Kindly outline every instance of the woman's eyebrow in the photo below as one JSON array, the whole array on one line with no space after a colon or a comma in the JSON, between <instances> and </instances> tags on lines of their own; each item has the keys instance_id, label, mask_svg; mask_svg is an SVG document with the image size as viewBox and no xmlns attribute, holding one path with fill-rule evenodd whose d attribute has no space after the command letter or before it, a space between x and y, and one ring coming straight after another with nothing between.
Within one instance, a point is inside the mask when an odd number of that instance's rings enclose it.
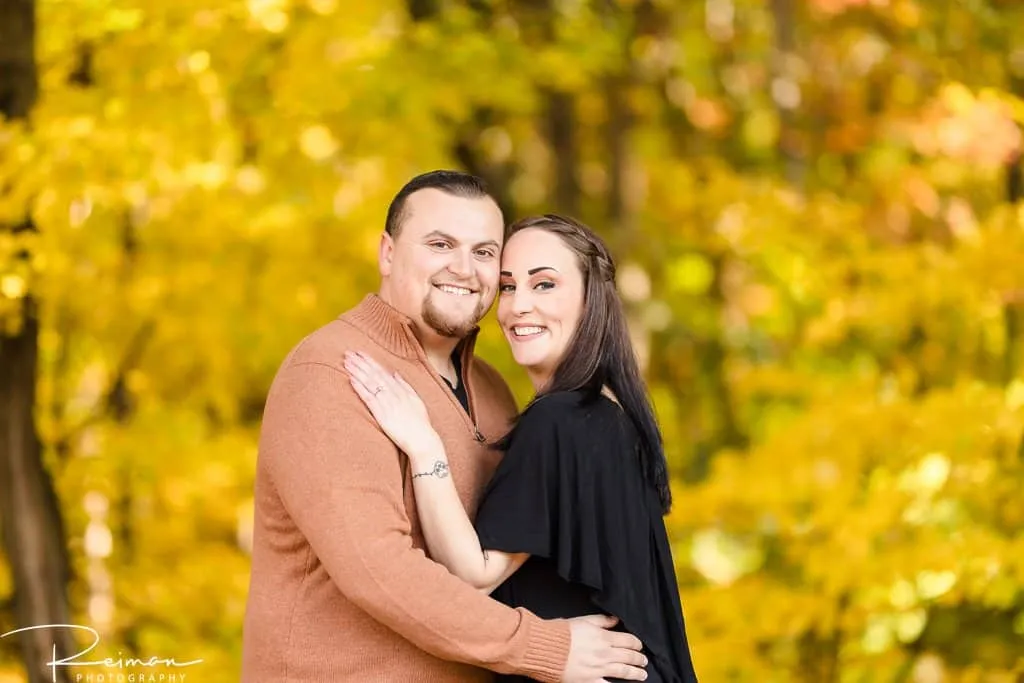
<instances>
[{"instance_id":1,"label":"woman's eyebrow","mask_svg":"<svg viewBox=\"0 0 1024 683\"><path fill-rule=\"evenodd\" d=\"M527 271L528 275L532 276L536 273L545 270L551 270L555 272L559 272L554 267L548 266L539 266L531 269ZM512 273L509 271L500 271L500 275L503 276L512 277Z\"/></svg>"}]
</instances>

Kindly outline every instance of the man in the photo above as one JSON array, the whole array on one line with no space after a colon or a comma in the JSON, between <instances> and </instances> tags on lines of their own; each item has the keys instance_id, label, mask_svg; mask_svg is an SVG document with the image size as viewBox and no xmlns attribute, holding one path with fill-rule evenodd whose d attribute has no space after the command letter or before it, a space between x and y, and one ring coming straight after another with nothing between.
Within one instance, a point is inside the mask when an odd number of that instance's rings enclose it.
<instances>
[{"instance_id":1,"label":"man","mask_svg":"<svg viewBox=\"0 0 1024 683\"><path fill-rule=\"evenodd\" d=\"M252 577L245 621L242 682L466 682L491 680L490 670L530 676L541 681L587 683L609 677L643 680L641 645L632 635L606 630L613 623L605 617L545 621L528 612L506 607L467 585L426 557L406 459L382 432L351 387L342 366L346 350L365 351L400 373L423 397L448 454L452 477L471 516L500 456L486 444L505 433L516 410L511 393L496 371L472 355L478 322L492 304L497 290L504 223L501 212L478 178L442 170L414 178L398 193L389 209L379 255L381 290L304 340L286 357L269 393L261 435L257 470Z\"/></svg>"}]
</instances>

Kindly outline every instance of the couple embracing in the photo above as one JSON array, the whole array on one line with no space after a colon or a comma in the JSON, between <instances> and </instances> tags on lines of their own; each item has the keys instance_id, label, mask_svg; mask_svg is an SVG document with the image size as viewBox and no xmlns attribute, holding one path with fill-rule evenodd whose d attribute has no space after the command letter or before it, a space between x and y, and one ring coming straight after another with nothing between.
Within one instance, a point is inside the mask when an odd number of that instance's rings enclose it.
<instances>
[{"instance_id":1,"label":"couple embracing","mask_svg":"<svg viewBox=\"0 0 1024 683\"><path fill-rule=\"evenodd\" d=\"M257 468L252 576L244 626L243 683L390 682L456 683L530 680L573 683L624 680L695 683L664 521L671 499L660 432L631 346L610 253L589 228L567 217L548 215L519 221L506 230L501 211L478 177L437 170L414 178L397 194L389 208L379 250L380 290L302 341L284 360L269 393L261 433ZM497 318L517 363L524 367L537 393L520 415L501 375L474 354L477 325L497 297Z\"/></svg>"}]
</instances>

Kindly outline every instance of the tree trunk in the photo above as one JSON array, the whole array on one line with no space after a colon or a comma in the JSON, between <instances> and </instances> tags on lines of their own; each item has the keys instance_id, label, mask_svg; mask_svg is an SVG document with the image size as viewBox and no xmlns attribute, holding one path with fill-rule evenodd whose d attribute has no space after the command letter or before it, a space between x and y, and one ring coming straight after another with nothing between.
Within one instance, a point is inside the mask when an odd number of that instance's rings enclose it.
<instances>
[{"instance_id":1,"label":"tree trunk","mask_svg":"<svg viewBox=\"0 0 1024 683\"><path fill-rule=\"evenodd\" d=\"M1022 364L1021 336L1024 331L1024 292L1017 292L1012 294L1004 304L1003 314L1006 339L1003 366L1003 382L1008 384L1019 376ZM1024 200L1024 159L1021 154L1017 154L1007 163L1006 176L1006 199L1011 204L1017 204ZM1019 97L1024 93L1024 79L1014 78L1011 82L1011 91Z\"/></svg>"},{"instance_id":2,"label":"tree trunk","mask_svg":"<svg viewBox=\"0 0 1024 683\"><path fill-rule=\"evenodd\" d=\"M546 111L548 140L551 147L555 172L554 204L557 211L579 218L579 196L580 190L577 178L577 159L578 155L576 136L575 98L571 93L549 89L546 93L547 107Z\"/></svg>"},{"instance_id":3,"label":"tree trunk","mask_svg":"<svg viewBox=\"0 0 1024 683\"><path fill-rule=\"evenodd\" d=\"M626 102L627 91L631 84L630 73L610 75L605 82L605 89L607 112L607 123L605 131L605 143L608 157L609 187L607 206L607 215L610 222L617 229L622 231L627 238L625 242L632 246L634 228L634 202L630 201L628 194L630 189L627 181L631 161L629 139L633 122L633 116Z\"/></svg>"},{"instance_id":4,"label":"tree trunk","mask_svg":"<svg viewBox=\"0 0 1024 683\"><path fill-rule=\"evenodd\" d=\"M774 27L775 51L773 63L773 70L776 83L785 84L795 89L796 85L789 61L796 52L794 10L792 0L772 0L771 5ZM787 92L785 87L773 93L773 99L776 103L780 120L780 129L778 149L784 163L786 180L795 185L801 181L804 169L800 154L798 133L794 112L795 104L786 100Z\"/></svg>"},{"instance_id":5,"label":"tree trunk","mask_svg":"<svg viewBox=\"0 0 1024 683\"><path fill-rule=\"evenodd\" d=\"M501 123L497 118L499 113L492 108L478 106L473 108L472 113L468 120L457 129L451 150L454 157L465 171L481 178L487 183L489 191L498 204L507 222L511 221L515 215L515 205L511 190L511 183L515 173L514 164L510 160L494 163L489 162L479 150L480 134L489 127ZM406 9L411 20L415 23L434 21L440 18L442 6L438 0L406 0ZM492 17L492 9L488 3L477 0L471 0L467 6L485 22L489 22Z\"/></svg>"},{"instance_id":6,"label":"tree trunk","mask_svg":"<svg viewBox=\"0 0 1024 683\"><path fill-rule=\"evenodd\" d=\"M70 622L66 593L69 566L59 505L53 483L42 461L42 448L34 420L39 325L38 308L30 294L21 299L18 323L0 332L0 528L13 579L15 620L18 628ZM33 0L0 0L0 114L9 119L26 119L37 97L38 85L34 58L35 8ZM72 655L76 650L68 629L36 629L7 636L18 639L30 683L42 683L49 680L70 681L67 668L47 668L56 645L58 658ZM0 225L0 231L14 233L35 229L27 220L18 226Z\"/></svg>"}]
</instances>

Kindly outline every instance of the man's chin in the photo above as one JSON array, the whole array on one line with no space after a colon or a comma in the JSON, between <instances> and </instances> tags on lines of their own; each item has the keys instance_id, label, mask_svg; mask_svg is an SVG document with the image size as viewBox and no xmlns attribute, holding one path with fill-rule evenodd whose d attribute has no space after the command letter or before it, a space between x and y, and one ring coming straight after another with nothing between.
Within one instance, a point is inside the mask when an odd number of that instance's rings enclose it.
<instances>
[{"instance_id":1,"label":"man's chin","mask_svg":"<svg viewBox=\"0 0 1024 683\"><path fill-rule=\"evenodd\" d=\"M423 318L429 327L442 336L461 339L470 333L478 324L481 316L477 316L475 311L469 315L463 311L457 314L453 312L428 309L424 311Z\"/></svg>"}]
</instances>

